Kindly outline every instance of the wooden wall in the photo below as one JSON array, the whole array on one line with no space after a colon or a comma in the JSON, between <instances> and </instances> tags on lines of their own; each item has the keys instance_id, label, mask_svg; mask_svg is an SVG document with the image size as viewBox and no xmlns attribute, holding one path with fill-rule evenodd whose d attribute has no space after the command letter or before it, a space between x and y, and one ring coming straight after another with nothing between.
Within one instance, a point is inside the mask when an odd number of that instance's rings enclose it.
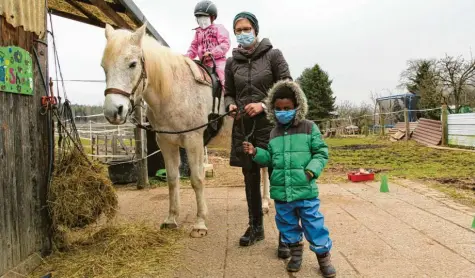
<instances>
[{"instance_id":1,"label":"wooden wall","mask_svg":"<svg viewBox=\"0 0 475 278\"><path fill-rule=\"evenodd\" d=\"M33 48L35 48L40 56L43 73L47 75L47 46L33 41L38 37L33 33L25 32L22 27L15 28L7 23L4 18L0 16L0 46L12 45L22 47L32 54L34 69L34 96L30 96L0 92L0 277L9 270L20 265L37 252L49 252L50 248L49 233L49 219L46 207L48 161L48 143L47 120L45 116L40 115L41 96L45 95L45 92L34 54Z\"/></svg>"}]
</instances>

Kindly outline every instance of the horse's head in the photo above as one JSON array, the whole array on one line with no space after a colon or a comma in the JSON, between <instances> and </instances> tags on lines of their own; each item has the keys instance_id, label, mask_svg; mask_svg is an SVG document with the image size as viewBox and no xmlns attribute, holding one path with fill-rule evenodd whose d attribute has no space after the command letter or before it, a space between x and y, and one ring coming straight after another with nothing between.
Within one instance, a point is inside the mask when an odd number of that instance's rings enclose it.
<instances>
[{"instance_id":1,"label":"horse's head","mask_svg":"<svg viewBox=\"0 0 475 278\"><path fill-rule=\"evenodd\" d=\"M120 125L125 123L128 115L131 113L135 101L141 98L142 94L145 89L147 81L142 48L142 41L145 35L146 26L145 24L134 32L123 30L114 30L110 25L106 25L105 32L107 43L104 52L101 64L105 72L106 80L106 85L104 107L104 114L107 120L112 124Z\"/></svg>"}]
</instances>

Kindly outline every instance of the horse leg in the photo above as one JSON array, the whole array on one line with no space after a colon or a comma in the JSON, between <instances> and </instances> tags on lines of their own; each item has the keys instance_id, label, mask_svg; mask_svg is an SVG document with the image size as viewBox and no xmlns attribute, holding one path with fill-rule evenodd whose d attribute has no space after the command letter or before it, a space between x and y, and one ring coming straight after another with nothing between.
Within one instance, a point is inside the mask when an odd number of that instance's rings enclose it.
<instances>
[{"instance_id":1,"label":"horse leg","mask_svg":"<svg viewBox=\"0 0 475 278\"><path fill-rule=\"evenodd\" d=\"M191 174L191 184L195 192L196 199L197 205L197 217L190 235L195 238L203 237L207 235L207 231L208 229L205 222L207 215L207 206L205 197L204 192L204 167L203 163L204 159L204 148L202 142L199 140L193 140L186 148L189 161L190 168Z\"/></svg>"},{"instance_id":2,"label":"horse leg","mask_svg":"<svg viewBox=\"0 0 475 278\"><path fill-rule=\"evenodd\" d=\"M178 227L177 221L176 221L179 216L180 206L180 199L179 192L180 188L179 181L179 168L180 162L179 147L168 143L160 141L159 146L164 158L166 171L167 175L167 179L169 191L169 213L167 217L163 223L162 222L161 228L168 229L174 229Z\"/></svg>"},{"instance_id":3,"label":"horse leg","mask_svg":"<svg viewBox=\"0 0 475 278\"><path fill-rule=\"evenodd\" d=\"M268 168L261 168L261 175L263 182L262 204L262 209L264 214L266 214L269 212L270 194L270 183L269 179Z\"/></svg>"}]
</instances>

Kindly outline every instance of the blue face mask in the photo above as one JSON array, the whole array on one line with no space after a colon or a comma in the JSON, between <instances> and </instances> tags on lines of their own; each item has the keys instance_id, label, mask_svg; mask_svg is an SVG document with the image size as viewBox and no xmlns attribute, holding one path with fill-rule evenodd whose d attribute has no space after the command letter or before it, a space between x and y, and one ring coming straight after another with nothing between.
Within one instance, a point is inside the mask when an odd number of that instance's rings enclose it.
<instances>
[{"instance_id":1,"label":"blue face mask","mask_svg":"<svg viewBox=\"0 0 475 278\"><path fill-rule=\"evenodd\" d=\"M295 118L296 112L295 108L294 110L280 111L275 111L275 115L279 123L285 125L292 121Z\"/></svg>"},{"instance_id":2,"label":"blue face mask","mask_svg":"<svg viewBox=\"0 0 475 278\"><path fill-rule=\"evenodd\" d=\"M250 46L255 41L255 37L252 31L248 33L241 32L243 33L236 35L237 41L241 46L246 47Z\"/></svg>"}]
</instances>

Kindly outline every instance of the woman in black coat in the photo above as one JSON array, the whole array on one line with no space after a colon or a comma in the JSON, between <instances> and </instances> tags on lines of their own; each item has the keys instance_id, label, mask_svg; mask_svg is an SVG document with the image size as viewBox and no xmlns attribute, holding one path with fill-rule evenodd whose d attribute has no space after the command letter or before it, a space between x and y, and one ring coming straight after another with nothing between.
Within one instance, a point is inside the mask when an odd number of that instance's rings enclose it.
<instances>
[{"instance_id":1,"label":"woman in black coat","mask_svg":"<svg viewBox=\"0 0 475 278\"><path fill-rule=\"evenodd\" d=\"M241 167L244 177L249 216L249 226L244 234L240 239L240 246L249 246L260 240L264 240L263 214L262 210L260 184L260 167L243 153L242 144L246 136L250 134L248 141L255 146L267 149L270 131L274 128L266 116L266 109L264 102L268 91L278 80L291 79L288 65L279 49L274 49L269 39L265 38L261 40L257 37L259 30L257 18L250 12L241 12L234 18L233 27L239 44L238 48L233 49L232 57L228 58L225 69L225 104L228 111L244 109L246 115L242 117L238 115L234 122L232 137L232 145L230 161L230 166ZM273 169L269 169L270 176Z\"/></svg>"}]
</instances>

